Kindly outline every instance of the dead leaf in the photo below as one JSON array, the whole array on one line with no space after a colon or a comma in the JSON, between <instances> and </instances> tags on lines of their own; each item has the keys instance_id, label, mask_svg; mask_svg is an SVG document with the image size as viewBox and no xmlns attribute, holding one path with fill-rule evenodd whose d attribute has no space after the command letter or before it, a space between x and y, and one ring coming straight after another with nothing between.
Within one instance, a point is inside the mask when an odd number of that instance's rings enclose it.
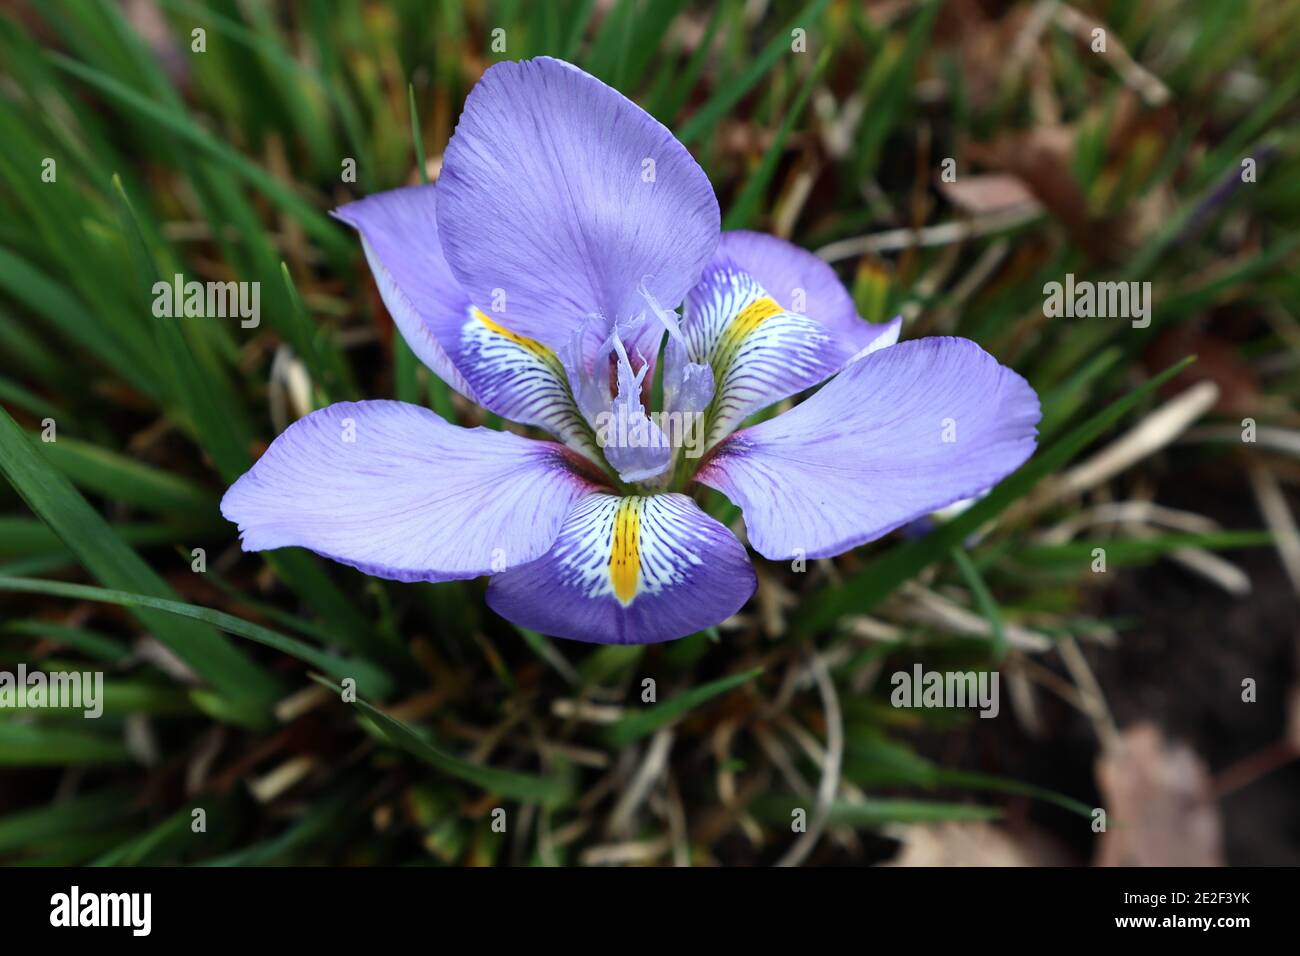
<instances>
[{"instance_id":1,"label":"dead leaf","mask_svg":"<svg viewBox=\"0 0 1300 956\"><path fill-rule=\"evenodd\" d=\"M934 824L910 824L888 828L886 834L901 841L903 845L897 857L882 865L898 867L1007 867L1062 866L1072 863L1066 851L1045 834L1030 828L1019 828L1014 833L1005 827L984 821L948 821Z\"/></svg>"},{"instance_id":2,"label":"dead leaf","mask_svg":"<svg viewBox=\"0 0 1300 956\"><path fill-rule=\"evenodd\" d=\"M1121 224L1112 217L1094 217L1089 208L1088 199L1071 168L1077 133L1071 125L1043 126L1001 134L988 143L971 141L965 150L972 163L1012 175L1023 182L1032 193L1094 262L1106 262L1120 254L1117 246L1123 235Z\"/></svg>"},{"instance_id":3,"label":"dead leaf","mask_svg":"<svg viewBox=\"0 0 1300 956\"><path fill-rule=\"evenodd\" d=\"M1300 685L1291 689L1288 696L1286 731L1286 739L1289 745L1296 753L1300 753Z\"/></svg>"},{"instance_id":4,"label":"dead leaf","mask_svg":"<svg viewBox=\"0 0 1300 956\"><path fill-rule=\"evenodd\" d=\"M1025 183L1016 176L1003 173L991 173L961 177L955 182L940 182L939 189L952 204L968 214L975 215L995 212L1030 203L1036 202L1034 195Z\"/></svg>"},{"instance_id":5,"label":"dead leaf","mask_svg":"<svg viewBox=\"0 0 1300 956\"><path fill-rule=\"evenodd\" d=\"M1185 744L1167 742L1158 727L1145 722L1127 729L1098 759L1096 774L1107 822L1094 863L1098 866L1220 866L1224 864L1222 825L1219 809L1213 797L1209 772L1203 760Z\"/></svg>"},{"instance_id":6,"label":"dead leaf","mask_svg":"<svg viewBox=\"0 0 1300 956\"><path fill-rule=\"evenodd\" d=\"M1141 361L1150 370L1164 369L1189 355L1196 355L1198 360L1162 387L1162 394L1172 395L1202 381L1212 381L1220 388L1220 396L1214 410L1222 414L1249 414L1259 410L1259 389L1255 371L1241 356L1236 344L1202 328L1205 323L1184 323L1163 331L1141 356Z\"/></svg>"}]
</instances>

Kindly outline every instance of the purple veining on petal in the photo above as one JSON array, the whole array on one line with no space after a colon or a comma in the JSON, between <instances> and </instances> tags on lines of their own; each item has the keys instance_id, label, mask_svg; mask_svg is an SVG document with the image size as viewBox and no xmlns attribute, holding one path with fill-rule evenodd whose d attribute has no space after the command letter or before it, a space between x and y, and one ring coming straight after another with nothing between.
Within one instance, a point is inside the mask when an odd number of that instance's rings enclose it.
<instances>
[{"instance_id":1,"label":"purple veining on petal","mask_svg":"<svg viewBox=\"0 0 1300 956\"><path fill-rule=\"evenodd\" d=\"M710 364L716 390L709 408L707 443L713 445L740 424L743 419L784 398L821 383L850 360L846 347L824 326L813 318L786 310L754 277L728 260L715 258L685 302L682 331L691 360Z\"/></svg>"}]
</instances>

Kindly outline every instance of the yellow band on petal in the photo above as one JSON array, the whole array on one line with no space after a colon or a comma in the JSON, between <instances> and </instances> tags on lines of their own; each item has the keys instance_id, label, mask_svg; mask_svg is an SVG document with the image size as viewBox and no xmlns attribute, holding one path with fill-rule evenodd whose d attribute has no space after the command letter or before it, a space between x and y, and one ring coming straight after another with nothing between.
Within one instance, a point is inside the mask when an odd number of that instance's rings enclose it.
<instances>
[{"instance_id":1,"label":"yellow band on petal","mask_svg":"<svg viewBox=\"0 0 1300 956\"><path fill-rule=\"evenodd\" d=\"M714 364L715 371L728 369L734 360L740 346L748 336L766 320L784 311L774 298L763 296L746 305L727 325L723 331L715 351Z\"/></svg>"},{"instance_id":2,"label":"yellow band on petal","mask_svg":"<svg viewBox=\"0 0 1300 956\"><path fill-rule=\"evenodd\" d=\"M553 351L543 343L516 333L495 322L479 309L472 307L471 312L474 317L494 333L498 334L534 354L545 359L551 359L554 355Z\"/></svg>"},{"instance_id":3,"label":"yellow band on petal","mask_svg":"<svg viewBox=\"0 0 1300 956\"><path fill-rule=\"evenodd\" d=\"M772 297L762 297L749 304L737 315L728 331L739 337L745 336L765 320L783 311L780 305Z\"/></svg>"},{"instance_id":4,"label":"yellow band on petal","mask_svg":"<svg viewBox=\"0 0 1300 956\"><path fill-rule=\"evenodd\" d=\"M609 568L610 577L615 595L622 605L627 606L637 594L640 580L640 557L639 550L641 499L637 497L627 497L620 502L614 520Z\"/></svg>"}]
</instances>

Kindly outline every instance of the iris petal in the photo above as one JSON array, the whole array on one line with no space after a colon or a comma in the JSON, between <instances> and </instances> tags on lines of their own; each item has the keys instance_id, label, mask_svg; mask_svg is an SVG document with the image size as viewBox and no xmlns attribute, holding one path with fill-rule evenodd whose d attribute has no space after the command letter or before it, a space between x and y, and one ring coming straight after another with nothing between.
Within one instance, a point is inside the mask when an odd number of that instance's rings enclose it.
<instances>
[{"instance_id":1,"label":"iris petal","mask_svg":"<svg viewBox=\"0 0 1300 956\"><path fill-rule=\"evenodd\" d=\"M437 225L434 185L420 185L377 194L336 209L335 216L357 229L381 295L398 328L417 356L433 371L468 398L512 422L543 428L589 457L597 457L590 433L570 393L567 373L554 352L543 344L519 335L481 309L473 308L443 259Z\"/></svg>"},{"instance_id":2,"label":"iris petal","mask_svg":"<svg viewBox=\"0 0 1300 956\"><path fill-rule=\"evenodd\" d=\"M742 508L750 542L757 551L770 559L831 556L872 540L916 518L991 487L1022 464L1032 454L1041 413L1037 396L1026 382L967 339L939 337L911 341L878 351L852 364L800 405L773 419L732 435L698 471L697 480L724 493Z\"/></svg>"},{"instance_id":3,"label":"iris petal","mask_svg":"<svg viewBox=\"0 0 1300 956\"><path fill-rule=\"evenodd\" d=\"M756 588L756 576L741 543L722 525L705 514L686 495L620 496L595 492L575 504L551 550L537 561L492 578L487 595L488 606L514 623L550 635L600 643L642 644L671 640L716 624L740 610Z\"/></svg>"},{"instance_id":4,"label":"iris petal","mask_svg":"<svg viewBox=\"0 0 1300 956\"><path fill-rule=\"evenodd\" d=\"M300 419L278 436L258 462L228 490L220 505L224 516L239 525L244 551L257 551L298 545L373 575L403 581L442 581L497 572L535 560L551 546L572 503L597 487L582 474L575 455L557 444L531 440L509 433L455 427L425 408L389 400L334 404Z\"/></svg>"},{"instance_id":5,"label":"iris petal","mask_svg":"<svg viewBox=\"0 0 1300 956\"><path fill-rule=\"evenodd\" d=\"M728 262L715 260L688 296L681 325L690 360L711 365L716 388L707 413L708 445L716 444L748 416L788 396L820 383L846 363L850 356L817 320L785 310L752 276Z\"/></svg>"},{"instance_id":6,"label":"iris petal","mask_svg":"<svg viewBox=\"0 0 1300 956\"><path fill-rule=\"evenodd\" d=\"M421 185L379 193L335 209L332 215L356 229L361 234L363 249L382 298L399 331L418 358L448 384L471 400L477 400L472 388L457 367L455 356L460 330L466 321L471 303L452 274L442 254L435 212L435 185Z\"/></svg>"},{"instance_id":7,"label":"iris petal","mask_svg":"<svg viewBox=\"0 0 1300 956\"><path fill-rule=\"evenodd\" d=\"M890 323L872 324L859 318L853 299L829 265L810 252L777 237L745 230L723 232L716 253L717 260L728 260L740 269L750 274L783 308L813 318L828 330L850 356L856 355L882 335L893 335L890 344L897 341L900 323L896 320Z\"/></svg>"},{"instance_id":8,"label":"iris petal","mask_svg":"<svg viewBox=\"0 0 1300 956\"><path fill-rule=\"evenodd\" d=\"M641 285L669 308L680 302L714 251L719 233L719 209L708 179L693 158L662 124L609 86L563 61L543 57L527 61L499 63L489 68L470 93L445 155L438 187L438 210L446 259L471 300L482 303L504 293L503 325L559 350L586 318L599 315L607 335L615 324L646 311Z\"/></svg>"},{"instance_id":9,"label":"iris petal","mask_svg":"<svg viewBox=\"0 0 1300 956\"><path fill-rule=\"evenodd\" d=\"M542 427L594 461L600 460L591 430L582 415L571 391L567 371L555 352L543 344L510 331L479 310L474 308L462 329L457 359L483 406L509 420Z\"/></svg>"}]
</instances>

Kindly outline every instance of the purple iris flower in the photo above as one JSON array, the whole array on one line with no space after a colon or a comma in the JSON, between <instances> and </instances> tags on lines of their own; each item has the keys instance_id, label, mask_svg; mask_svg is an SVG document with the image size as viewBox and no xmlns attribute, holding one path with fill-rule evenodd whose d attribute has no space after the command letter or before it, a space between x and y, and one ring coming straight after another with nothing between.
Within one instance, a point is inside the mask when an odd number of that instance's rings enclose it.
<instances>
[{"instance_id":1,"label":"purple iris flower","mask_svg":"<svg viewBox=\"0 0 1300 956\"><path fill-rule=\"evenodd\" d=\"M1029 385L967 339L934 338L898 343L899 323L865 323L829 265L782 240L747 231L720 233L719 206L705 173L667 128L613 89L562 60L540 58L491 66L468 97L436 184L393 190L343 206L334 215L357 229L383 299L416 356L458 392L504 418L549 433L554 441L452 425L425 408L388 400L334 404L293 423L224 495L222 513L239 526L245 551L300 546L382 578L435 582L491 575L486 601L503 618L546 634L601 643L648 643L674 639L718 623L741 609L756 588L755 573L742 543L686 494L696 482L721 491L742 509L750 545L771 560L837 555L998 482L1033 454L1041 409ZM819 385L821 389L788 412L737 432L742 422L776 402ZM657 379L662 381L663 409L648 409Z\"/></svg>"}]
</instances>

